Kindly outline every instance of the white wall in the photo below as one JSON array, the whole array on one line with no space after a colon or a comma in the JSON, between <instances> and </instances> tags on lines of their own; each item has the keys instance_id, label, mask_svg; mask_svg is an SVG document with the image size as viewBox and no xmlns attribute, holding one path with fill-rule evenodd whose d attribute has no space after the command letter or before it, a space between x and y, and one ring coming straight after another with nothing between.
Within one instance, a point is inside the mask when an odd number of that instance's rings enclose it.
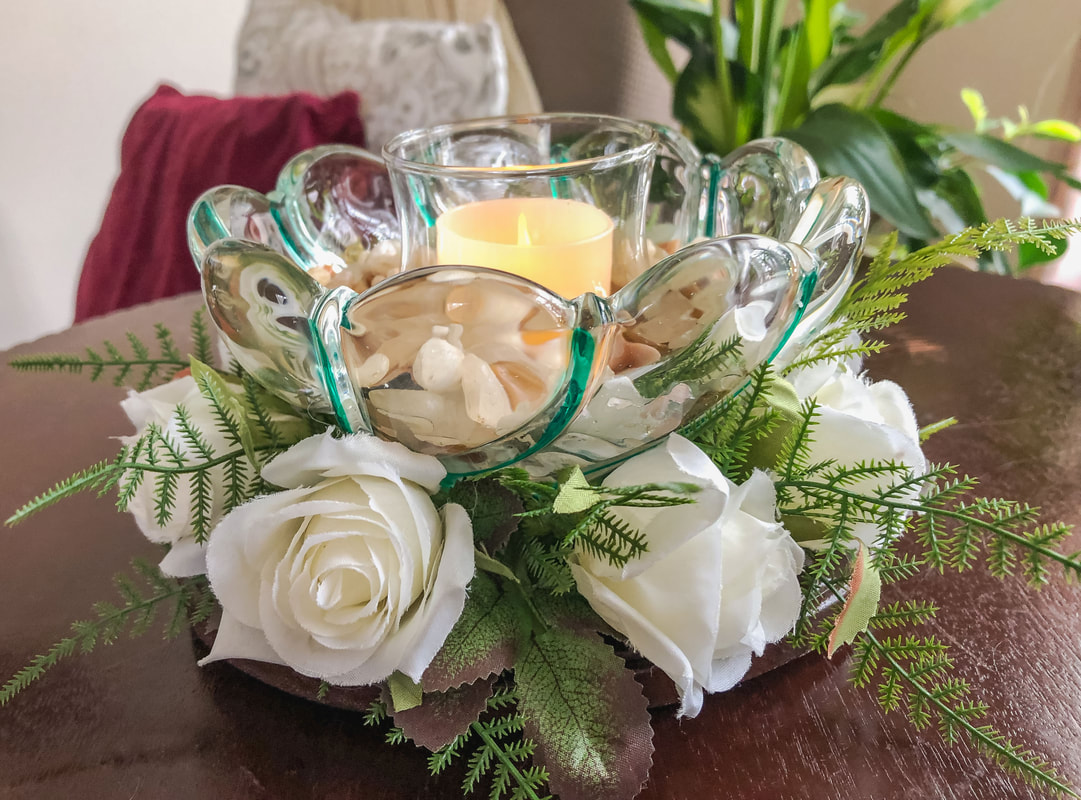
<instances>
[{"instance_id":1,"label":"white wall","mask_svg":"<svg viewBox=\"0 0 1081 800\"><path fill-rule=\"evenodd\" d=\"M1026 105L1033 119L1065 116L1076 122L1081 109L1081 86L1073 85L1081 40L1081 0L1005 0L977 21L937 34L915 55L887 100L889 106L920 121L955 125L966 130L972 127L971 117L960 99L961 88L975 88L984 95L991 117L1008 117L1017 120L1017 106ZM1018 216L1018 207L997 186L988 198L988 214ZM1060 144L1031 139L1017 143L1048 158L1065 159L1067 148ZM857 0L849 4L875 17L894 5L896 0Z\"/></svg>"},{"instance_id":2,"label":"white wall","mask_svg":"<svg viewBox=\"0 0 1081 800\"><path fill-rule=\"evenodd\" d=\"M163 80L186 90L228 94L232 83L236 32L246 5L244 0L110 0L96 3L85 0L0 0L0 211L0 278L4 285L4 313L0 315L0 349L68 326L72 320L76 282L87 245L96 229L118 168L119 139L134 108Z\"/></svg>"}]
</instances>

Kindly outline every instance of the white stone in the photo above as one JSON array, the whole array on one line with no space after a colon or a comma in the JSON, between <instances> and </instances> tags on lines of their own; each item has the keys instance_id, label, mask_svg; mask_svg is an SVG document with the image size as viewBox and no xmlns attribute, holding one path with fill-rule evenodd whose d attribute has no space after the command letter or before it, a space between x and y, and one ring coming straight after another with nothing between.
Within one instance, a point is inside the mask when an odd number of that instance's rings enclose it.
<instances>
[{"instance_id":1,"label":"white stone","mask_svg":"<svg viewBox=\"0 0 1081 800\"><path fill-rule=\"evenodd\" d=\"M461 349L445 339L436 335L427 340L419 349L415 358L412 371L415 382L425 389L435 392L447 392L460 384L462 373L462 363L465 356Z\"/></svg>"},{"instance_id":2,"label":"white stone","mask_svg":"<svg viewBox=\"0 0 1081 800\"><path fill-rule=\"evenodd\" d=\"M467 354L463 360L461 378L467 415L474 421L486 427L494 429L498 427L501 420L511 414L512 410L509 397L488 363L472 354Z\"/></svg>"}]
</instances>

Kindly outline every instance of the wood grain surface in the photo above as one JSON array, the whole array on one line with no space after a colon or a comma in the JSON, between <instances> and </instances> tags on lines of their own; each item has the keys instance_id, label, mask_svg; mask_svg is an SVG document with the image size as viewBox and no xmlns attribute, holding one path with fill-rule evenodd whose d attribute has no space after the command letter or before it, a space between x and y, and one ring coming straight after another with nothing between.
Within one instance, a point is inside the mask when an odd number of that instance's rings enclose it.
<instances>
[{"instance_id":1,"label":"wood grain surface","mask_svg":"<svg viewBox=\"0 0 1081 800\"><path fill-rule=\"evenodd\" d=\"M65 661L0 712L0 798L323 798L369 800L440 800L458 797L456 774L428 778L423 754L410 746L388 747L352 712L325 707L270 688L224 663L198 669L190 636L163 642L153 633ZM912 292L908 321L888 334L893 346L870 365L875 377L895 379L910 393L922 424L952 415L962 420L927 443L931 460L949 460L982 479L987 494L1025 499L1070 522L1081 522L1081 295L1025 282L948 269ZM654 714L656 761L644 800L875 798L886 799L1039 798L1038 794L963 747L946 747L933 729L916 733L900 714L883 715L870 691L847 685L849 656L843 649L831 662L810 655L708 700L699 718L678 722L665 710ZM965 574L926 574L891 591L934 600L942 607L935 633L952 645L960 670L992 708L990 719L1057 765L1075 784L1081 782L1081 591L1060 581L1037 593L1018 580L996 581L981 568ZM71 620L88 617L92 603L112 596L111 578L134 554L154 558L157 552L107 498L74 497L0 536L0 682L65 633ZM117 404L124 390L70 376L18 375L4 365L0 370L0 436L4 454L0 502L3 515L76 469L115 454L113 437L131 432ZM117 313L6 353L77 350L130 330L149 336L157 319L183 331L199 298L189 296Z\"/></svg>"}]
</instances>

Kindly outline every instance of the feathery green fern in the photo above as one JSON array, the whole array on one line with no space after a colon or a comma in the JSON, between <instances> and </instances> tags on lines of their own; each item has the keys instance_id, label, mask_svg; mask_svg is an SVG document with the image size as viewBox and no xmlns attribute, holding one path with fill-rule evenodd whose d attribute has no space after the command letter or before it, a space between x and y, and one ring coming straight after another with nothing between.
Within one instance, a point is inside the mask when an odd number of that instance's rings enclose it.
<instances>
[{"instance_id":1,"label":"feathery green fern","mask_svg":"<svg viewBox=\"0 0 1081 800\"><path fill-rule=\"evenodd\" d=\"M163 575L158 568L135 558L132 562L132 574L118 573L114 580L120 603L100 602L93 606L94 618L72 622L70 635L58 641L47 651L33 658L29 664L14 674L0 689L0 706L4 705L62 660L77 654L91 653L99 644L111 645L124 633L136 637L146 632L162 610L166 611L164 634L166 638L173 638L189 624L196 624L208 618L216 605L205 579L200 578L179 582Z\"/></svg>"}]
</instances>

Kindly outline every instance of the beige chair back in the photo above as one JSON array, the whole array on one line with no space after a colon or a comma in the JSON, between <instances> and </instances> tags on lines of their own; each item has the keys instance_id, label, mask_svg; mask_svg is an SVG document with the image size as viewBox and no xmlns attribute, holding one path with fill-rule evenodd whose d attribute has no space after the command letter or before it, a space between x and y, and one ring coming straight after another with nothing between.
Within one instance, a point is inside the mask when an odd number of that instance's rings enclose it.
<instances>
[{"instance_id":1,"label":"beige chair back","mask_svg":"<svg viewBox=\"0 0 1081 800\"><path fill-rule=\"evenodd\" d=\"M412 18L467 22L477 22L487 18L495 20L501 31L508 62L508 114L531 114L542 110L541 100L513 25L502 0L308 0L336 8L355 19L388 18ZM543 5L543 0L533 0Z\"/></svg>"}]
</instances>

